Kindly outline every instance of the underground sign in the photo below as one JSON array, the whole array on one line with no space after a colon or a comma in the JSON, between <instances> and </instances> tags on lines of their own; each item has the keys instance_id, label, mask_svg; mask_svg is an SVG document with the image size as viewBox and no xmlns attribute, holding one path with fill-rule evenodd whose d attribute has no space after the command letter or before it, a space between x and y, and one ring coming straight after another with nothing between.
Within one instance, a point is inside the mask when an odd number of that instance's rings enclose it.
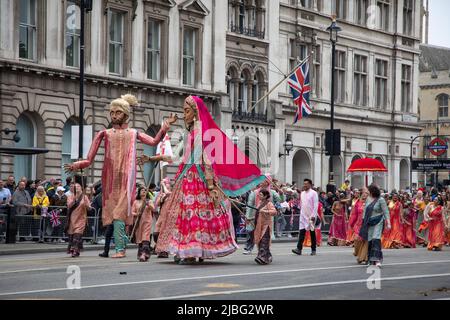
<instances>
[{"instance_id":1,"label":"underground sign","mask_svg":"<svg viewBox=\"0 0 450 320\"><path fill-rule=\"evenodd\" d=\"M436 138L432 140L428 146L429 151L430 149L431 154L436 156L440 156L446 153L448 147L446 142L440 138Z\"/></svg>"}]
</instances>

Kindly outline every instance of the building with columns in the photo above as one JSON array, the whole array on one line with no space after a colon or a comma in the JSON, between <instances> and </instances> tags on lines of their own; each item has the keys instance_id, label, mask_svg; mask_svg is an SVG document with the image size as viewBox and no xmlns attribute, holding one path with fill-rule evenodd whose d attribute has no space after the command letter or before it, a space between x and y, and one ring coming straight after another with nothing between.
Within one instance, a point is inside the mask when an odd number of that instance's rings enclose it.
<instances>
[{"instance_id":1,"label":"building with columns","mask_svg":"<svg viewBox=\"0 0 450 320\"><path fill-rule=\"evenodd\" d=\"M437 157L432 155L428 147L431 141L438 136L449 144L450 139L450 127L449 108L450 86L450 48L439 47L430 45L420 45L421 52L419 69L420 71L420 78L419 82L420 88L419 111L420 117L420 122L423 127L421 134L418 158L433 159ZM436 172L432 171L428 172L419 172L419 185L426 186L435 185L436 181ZM438 183L443 184L447 179L447 186L450 179L450 171L440 171L438 174ZM438 158L445 159L449 159L448 150Z\"/></svg>"},{"instance_id":2,"label":"building with columns","mask_svg":"<svg viewBox=\"0 0 450 320\"><path fill-rule=\"evenodd\" d=\"M132 111L131 126L154 135L165 117L173 111L181 114L183 99L191 93L203 98L220 126L254 162L283 181L300 182L307 177L323 188L328 182L328 159L324 150L324 132L330 127L331 45L327 29L332 14L337 15L337 22L342 29L337 45L335 127L342 130L341 145L342 154L334 160L336 184L340 185L347 176L345 171L354 159L367 156L381 159L390 172L386 177L369 177L386 189L400 189L410 185L409 172L410 137L419 134L418 115L419 46L421 35L422 1L416 0L186 0L94 0L92 11L86 14L85 25L86 35L85 122L94 133L108 126L108 103L121 94L130 92L137 96L142 105ZM0 129L19 129L22 139L17 145L49 148L49 153L36 156L2 156L0 163L0 176L57 177L63 175L62 164L70 161L71 127L78 122L78 107L80 11L77 1L61 0L1 0L0 5ZM295 110L286 80L252 110L253 105L289 73L296 64L310 54L311 102L313 114L293 125ZM90 174L93 181L101 176L101 149ZM14 145L12 137L1 133L0 140L1 145ZM286 155L283 145L287 137L294 143L294 149ZM357 176L351 178L353 186L362 187L363 177ZM154 148L140 146L138 152L155 153ZM181 120L173 129L184 127ZM174 173L175 168L168 168L168 174ZM413 175L413 183L417 183L417 175ZM143 169L147 175L151 168Z\"/></svg>"}]
</instances>

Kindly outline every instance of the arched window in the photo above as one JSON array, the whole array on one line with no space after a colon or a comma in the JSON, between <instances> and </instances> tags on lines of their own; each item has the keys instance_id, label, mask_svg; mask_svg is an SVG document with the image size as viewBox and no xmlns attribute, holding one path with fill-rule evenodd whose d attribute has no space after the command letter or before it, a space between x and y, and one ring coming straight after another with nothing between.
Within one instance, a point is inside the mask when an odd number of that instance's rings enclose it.
<instances>
[{"instance_id":1,"label":"arched window","mask_svg":"<svg viewBox=\"0 0 450 320\"><path fill-rule=\"evenodd\" d=\"M226 79L227 89L227 93L229 96L229 100L231 109L234 111L238 109L237 106L238 97L237 96L239 89L238 85L240 80L239 81L239 76L238 72L234 66L230 66L228 69Z\"/></svg>"},{"instance_id":2,"label":"arched window","mask_svg":"<svg viewBox=\"0 0 450 320\"><path fill-rule=\"evenodd\" d=\"M255 101L251 104L253 105L262 97L266 94L266 86L264 74L260 71L257 71L255 74L252 90L252 100L254 100ZM258 113L261 114L265 115L266 113L266 99L264 99L264 100L260 102L256 108L255 108Z\"/></svg>"},{"instance_id":3,"label":"arched window","mask_svg":"<svg viewBox=\"0 0 450 320\"><path fill-rule=\"evenodd\" d=\"M62 144L61 151L61 157L62 161L61 170L61 177L64 181L68 175L65 172L62 166L64 164L73 162L72 161L71 157L72 139L72 126L77 125L77 121L73 118L69 118L66 122L63 128Z\"/></svg>"},{"instance_id":4,"label":"arched window","mask_svg":"<svg viewBox=\"0 0 450 320\"><path fill-rule=\"evenodd\" d=\"M37 129L36 124L31 117L26 114L21 114L17 121L16 128L19 132L21 139L15 146L24 148L37 146ZM36 179L36 155L16 155L14 158L14 174L16 181L19 181L21 177L25 176L29 179Z\"/></svg>"},{"instance_id":5,"label":"arched window","mask_svg":"<svg viewBox=\"0 0 450 320\"><path fill-rule=\"evenodd\" d=\"M258 80L257 75L255 75L252 87L252 96L251 105L254 106L257 101L258 101L260 97L259 94L259 90L260 88ZM251 113L255 113L257 109L258 110L262 110L260 106L259 105L253 109Z\"/></svg>"},{"instance_id":6,"label":"arched window","mask_svg":"<svg viewBox=\"0 0 450 320\"><path fill-rule=\"evenodd\" d=\"M449 96L445 94L442 94L437 97L438 101L439 113L439 117L448 117L448 116Z\"/></svg>"},{"instance_id":7,"label":"arched window","mask_svg":"<svg viewBox=\"0 0 450 320\"><path fill-rule=\"evenodd\" d=\"M240 114L244 112L247 112L248 98L248 86L247 82L248 78L246 76L244 71L243 71L240 76L238 89L238 113Z\"/></svg>"},{"instance_id":8,"label":"arched window","mask_svg":"<svg viewBox=\"0 0 450 320\"><path fill-rule=\"evenodd\" d=\"M360 189L361 188L365 185L364 184L363 174L359 173L353 173L351 177L351 185L352 187ZM352 163L356 160L360 159L362 158L358 155L357 155L353 157L352 162Z\"/></svg>"},{"instance_id":9,"label":"arched window","mask_svg":"<svg viewBox=\"0 0 450 320\"><path fill-rule=\"evenodd\" d=\"M409 185L409 164L407 160L403 159L400 162L400 188L401 190L405 190Z\"/></svg>"}]
</instances>

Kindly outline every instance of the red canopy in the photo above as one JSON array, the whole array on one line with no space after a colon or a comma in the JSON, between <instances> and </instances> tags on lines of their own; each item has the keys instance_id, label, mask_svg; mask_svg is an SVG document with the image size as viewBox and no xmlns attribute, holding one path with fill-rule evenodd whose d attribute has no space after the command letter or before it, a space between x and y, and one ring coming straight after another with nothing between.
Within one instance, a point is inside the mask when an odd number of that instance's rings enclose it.
<instances>
[{"instance_id":1,"label":"red canopy","mask_svg":"<svg viewBox=\"0 0 450 320\"><path fill-rule=\"evenodd\" d=\"M376 159L370 158L361 158L363 159L358 159L352 162L352 163L348 169L347 172L386 172L388 171L385 167L382 162Z\"/></svg>"}]
</instances>

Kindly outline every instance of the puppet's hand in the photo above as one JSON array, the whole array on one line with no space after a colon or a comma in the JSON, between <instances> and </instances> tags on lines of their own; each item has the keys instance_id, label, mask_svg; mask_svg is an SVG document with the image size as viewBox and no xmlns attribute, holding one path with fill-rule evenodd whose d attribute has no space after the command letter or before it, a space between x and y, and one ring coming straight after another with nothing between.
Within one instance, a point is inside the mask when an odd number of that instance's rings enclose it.
<instances>
[{"instance_id":1,"label":"puppet's hand","mask_svg":"<svg viewBox=\"0 0 450 320\"><path fill-rule=\"evenodd\" d=\"M176 114L172 114L172 112L169 117L169 118L166 119L167 123L169 126L176 122L178 120L178 116Z\"/></svg>"},{"instance_id":2,"label":"puppet's hand","mask_svg":"<svg viewBox=\"0 0 450 320\"><path fill-rule=\"evenodd\" d=\"M64 164L64 167L63 165L65 173L69 173L75 171L74 166L73 168L73 164Z\"/></svg>"},{"instance_id":3,"label":"puppet's hand","mask_svg":"<svg viewBox=\"0 0 450 320\"><path fill-rule=\"evenodd\" d=\"M146 162L150 162L150 157L146 155L141 155L143 156L137 157L137 163L140 165L142 165L146 163Z\"/></svg>"}]
</instances>

